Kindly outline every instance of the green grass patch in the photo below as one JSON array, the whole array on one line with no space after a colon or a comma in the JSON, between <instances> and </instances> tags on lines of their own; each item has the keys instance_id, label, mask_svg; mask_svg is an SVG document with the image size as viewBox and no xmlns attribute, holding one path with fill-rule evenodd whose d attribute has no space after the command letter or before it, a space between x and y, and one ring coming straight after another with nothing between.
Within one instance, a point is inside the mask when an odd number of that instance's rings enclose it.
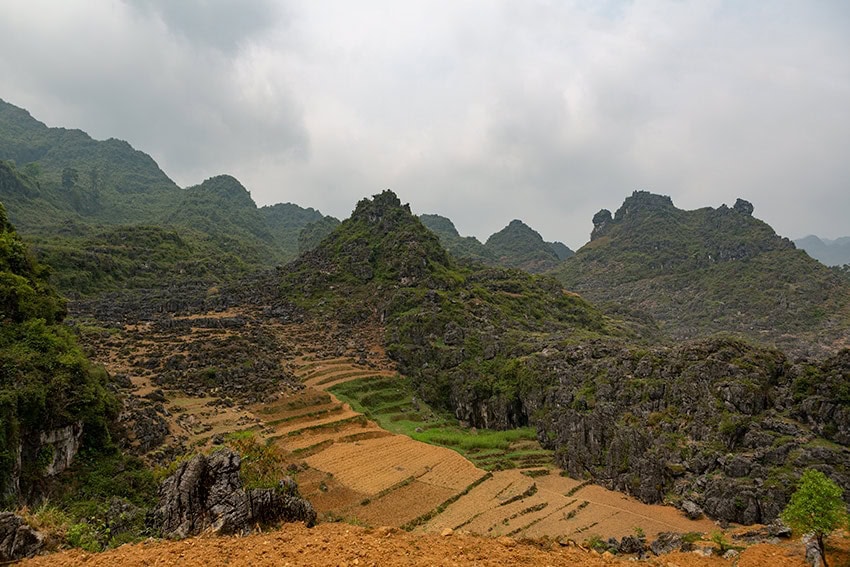
<instances>
[{"instance_id":1,"label":"green grass patch","mask_svg":"<svg viewBox=\"0 0 850 567\"><path fill-rule=\"evenodd\" d=\"M418 441L449 448L458 452L484 470L516 468L544 467L552 462L552 453L536 446L536 430L530 427L501 431L495 430L462 428L451 415L435 410L415 395L409 381L402 376L358 379L331 387L329 391L351 406L353 410L360 412L376 422L384 429L394 433L406 435Z\"/></svg>"}]
</instances>

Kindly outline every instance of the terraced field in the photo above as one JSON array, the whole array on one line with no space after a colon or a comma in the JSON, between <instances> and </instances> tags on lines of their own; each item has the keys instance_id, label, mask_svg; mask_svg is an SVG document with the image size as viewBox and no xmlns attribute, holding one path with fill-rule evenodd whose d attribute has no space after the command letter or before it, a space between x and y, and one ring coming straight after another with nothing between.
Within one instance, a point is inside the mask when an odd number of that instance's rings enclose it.
<instances>
[{"instance_id":1,"label":"terraced field","mask_svg":"<svg viewBox=\"0 0 850 567\"><path fill-rule=\"evenodd\" d=\"M391 526L424 531L463 530L485 535L568 537L579 542L593 535L622 537L640 528L649 538L661 531L710 532L717 528L709 521L691 522L673 508L644 505L623 495L561 476L553 467L551 453L540 448L533 428L508 431L469 430L417 399L406 379L398 375L380 347L381 330L374 327L345 332L307 324L282 325L246 311L199 315L197 321L175 326L143 324L131 326L95 345L99 359L114 374L126 374L138 400L147 395L161 401L173 443L184 451L217 443L234 432L253 431L258 440L279 446L289 472L295 472L302 491L325 520L344 520L374 526ZM245 342L272 337L278 346L264 342L265 355L274 351L279 360L280 390L251 405L231 400L221 388L203 389L188 395L176 387L161 389L159 373L186 352L203 352L211 346ZM217 328L216 317L244 321L236 327Z\"/></svg>"}]
</instances>

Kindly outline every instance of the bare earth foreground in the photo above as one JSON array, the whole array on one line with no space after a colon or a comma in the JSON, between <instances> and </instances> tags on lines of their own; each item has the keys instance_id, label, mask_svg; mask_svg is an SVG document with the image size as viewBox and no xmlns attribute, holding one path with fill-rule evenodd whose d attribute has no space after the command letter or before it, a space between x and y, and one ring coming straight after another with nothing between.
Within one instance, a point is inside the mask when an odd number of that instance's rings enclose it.
<instances>
[{"instance_id":1,"label":"bare earth foreground","mask_svg":"<svg viewBox=\"0 0 850 567\"><path fill-rule=\"evenodd\" d=\"M554 566L582 566L635 565L635 560L601 555L575 547L564 547L558 544L517 540L505 537L495 539L457 533L448 536L408 533L392 528L369 529L343 524L321 524L309 530L300 524L287 524L277 531L242 537L200 537L175 542L157 541L124 546L103 553L93 554L73 550L23 561L20 565L27 567L46 566L189 566L251 565L256 566L426 566L434 565L459 566L513 566L517 565ZM792 542L786 546L756 545L746 549L734 560L725 560L718 557L705 557L692 553L674 553L637 563L667 567L727 566L735 564L739 567L769 566L774 567L801 567L806 565L799 542ZM847 564L833 559L832 565Z\"/></svg>"}]
</instances>

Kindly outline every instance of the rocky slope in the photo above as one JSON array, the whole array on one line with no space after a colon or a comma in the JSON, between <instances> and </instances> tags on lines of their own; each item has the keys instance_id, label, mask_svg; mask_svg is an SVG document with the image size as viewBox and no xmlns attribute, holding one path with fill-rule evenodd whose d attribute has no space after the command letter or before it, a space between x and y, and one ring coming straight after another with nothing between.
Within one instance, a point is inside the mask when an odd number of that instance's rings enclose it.
<instances>
[{"instance_id":1,"label":"rocky slope","mask_svg":"<svg viewBox=\"0 0 850 567\"><path fill-rule=\"evenodd\" d=\"M850 407L843 392L850 377L850 350L822 363L792 363L780 352L724 338L681 343L675 347L647 349L601 341L554 349L531 362L533 369L554 379L554 387L546 391L538 424L541 439L555 449L558 462L573 475L591 477L605 486L630 493L647 502L672 502L695 514L700 508L713 518L743 524L766 523L775 519L787 502L799 472L814 465L845 487L850 486Z\"/></svg>"},{"instance_id":2,"label":"rocky slope","mask_svg":"<svg viewBox=\"0 0 850 567\"><path fill-rule=\"evenodd\" d=\"M543 333L578 339L585 337L627 333L618 321L608 319L581 298L563 291L555 281L514 270L480 267L461 267L441 246L437 238L389 191L359 202L353 214L316 249L288 266L282 277L281 296L309 312L351 324L372 318L385 324L388 353L399 363L400 370L411 377L425 399L454 410L458 417L475 425L501 428L526 424L533 408L524 408L520 393L526 380L517 373L517 359L542 347L539 335Z\"/></svg>"},{"instance_id":3,"label":"rocky slope","mask_svg":"<svg viewBox=\"0 0 850 567\"><path fill-rule=\"evenodd\" d=\"M4 207L0 204L0 335L0 468L0 504L5 505L37 500L44 479L57 475L70 466L82 446L93 450L109 444L108 423L116 411L115 399L106 389L108 380L105 372L91 364L79 349L74 338L62 322L66 315L65 303L47 281L45 268L36 262L7 219Z\"/></svg>"},{"instance_id":4,"label":"rocky slope","mask_svg":"<svg viewBox=\"0 0 850 567\"><path fill-rule=\"evenodd\" d=\"M798 250L790 241L777 235L768 225L752 216L752 205L740 199L734 206L683 211L675 207L670 198L639 191L627 198L615 215L604 209L595 216L591 241L552 273L566 286L600 305L616 305L648 314L657 320L662 330L674 338L693 338L720 332L738 333L757 341L805 353L829 352L850 344L850 288L846 280Z\"/></svg>"}]
</instances>

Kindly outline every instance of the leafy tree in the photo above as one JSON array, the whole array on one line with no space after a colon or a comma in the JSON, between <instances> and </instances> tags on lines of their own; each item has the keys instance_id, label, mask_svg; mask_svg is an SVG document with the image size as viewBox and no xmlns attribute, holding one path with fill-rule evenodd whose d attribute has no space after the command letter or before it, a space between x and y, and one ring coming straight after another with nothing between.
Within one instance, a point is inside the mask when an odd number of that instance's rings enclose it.
<instances>
[{"instance_id":1,"label":"leafy tree","mask_svg":"<svg viewBox=\"0 0 850 567\"><path fill-rule=\"evenodd\" d=\"M839 486L820 471L813 469L808 469L803 473L798 487L781 516L782 520L793 529L802 533L812 533L816 538L820 554L825 567L827 563L825 555L824 538L836 529L847 522L847 515L846 506L842 498L843 491Z\"/></svg>"}]
</instances>

